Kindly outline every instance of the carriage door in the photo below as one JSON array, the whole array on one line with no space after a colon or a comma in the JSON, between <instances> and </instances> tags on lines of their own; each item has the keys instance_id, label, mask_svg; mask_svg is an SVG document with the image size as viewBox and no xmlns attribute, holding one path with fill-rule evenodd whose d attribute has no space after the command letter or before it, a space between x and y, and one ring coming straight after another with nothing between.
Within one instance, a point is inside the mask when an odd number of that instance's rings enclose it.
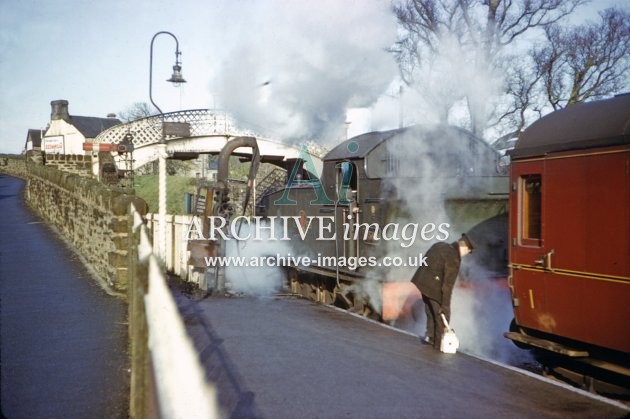
<instances>
[{"instance_id":1,"label":"carriage door","mask_svg":"<svg viewBox=\"0 0 630 419\"><path fill-rule=\"evenodd\" d=\"M338 223L337 230L337 241L343 250L342 256L346 257L358 256L358 240L354 240L354 231L359 222L358 218L359 216L358 208L359 196L357 177L357 169L355 164L349 161L343 161L336 164L336 170L337 210ZM348 240L345 239L347 235Z\"/></svg>"},{"instance_id":2,"label":"carriage door","mask_svg":"<svg viewBox=\"0 0 630 419\"><path fill-rule=\"evenodd\" d=\"M546 300L545 277L552 267L553 251L547 250L545 242L545 184L546 180L544 160L522 162L514 161L512 165L510 199L510 212L515 215L510 218L510 264L512 275L512 294L516 321L518 325L546 331L550 331L554 325L546 325L544 318Z\"/></svg>"}]
</instances>

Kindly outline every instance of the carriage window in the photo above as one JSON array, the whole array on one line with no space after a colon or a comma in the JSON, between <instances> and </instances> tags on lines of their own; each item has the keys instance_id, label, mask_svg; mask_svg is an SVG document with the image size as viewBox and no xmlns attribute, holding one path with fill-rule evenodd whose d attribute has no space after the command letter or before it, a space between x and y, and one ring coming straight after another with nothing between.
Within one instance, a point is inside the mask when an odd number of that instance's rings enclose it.
<instances>
[{"instance_id":1,"label":"carriage window","mask_svg":"<svg viewBox=\"0 0 630 419\"><path fill-rule=\"evenodd\" d=\"M541 240L541 175L526 175L521 177L521 238L528 239Z\"/></svg>"}]
</instances>

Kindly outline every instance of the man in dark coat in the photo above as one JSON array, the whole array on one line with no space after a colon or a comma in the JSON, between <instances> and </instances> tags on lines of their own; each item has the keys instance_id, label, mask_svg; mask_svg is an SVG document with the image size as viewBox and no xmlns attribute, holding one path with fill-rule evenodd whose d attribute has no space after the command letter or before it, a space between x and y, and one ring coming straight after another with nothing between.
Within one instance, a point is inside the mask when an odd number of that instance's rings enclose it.
<instances>
[{"instance_id":1,"label":"man in dark coat","mask_svg":"<svg viewBox=\"0 0 630 419\"><path fill-rule=\"evenodd\" d=\"M452 293L456 279L458 275L462 257L470 253L475 246L467 235L463 234L459 240L450 244L439 242L433 245L426 254L426 266L421 266L412 277L412 281L420 291L424 302L427 321L426 334L422 342L428 344L439 350L445 327L440 315L442 312L450 323L450 306Z\"/></svg>"}]
</instances>

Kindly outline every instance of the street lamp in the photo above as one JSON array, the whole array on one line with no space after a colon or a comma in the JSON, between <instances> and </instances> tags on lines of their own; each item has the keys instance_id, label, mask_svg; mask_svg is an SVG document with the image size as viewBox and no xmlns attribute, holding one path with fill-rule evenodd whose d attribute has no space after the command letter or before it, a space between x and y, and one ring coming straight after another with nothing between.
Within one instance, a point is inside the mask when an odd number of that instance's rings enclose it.
<instances>
[{"instance_id":1,"label":"street lamp","mask_svg":"<svg viewBox=\"0 0 630 419\"><path fill-rule=\"evenodd\" d=\"M161 118L161 135L160 142L158 146L158 160L159 164L158 171L159 182L158 187L158 229L157 233L158 239L158 253L161 261L164 265L166 261L166 162L167 157L164 125L164 115L162 111L153 100L152 91L153 44L157 36L164 34L169 35L174 39L176 44L175 55L175 64L173 67L173 73L170 79L166 80L177 85L187 82L183 78L181 72L181 63L179 59L181 54L178 41L174 34L167 31L160 31L155 34L151 40L150 49L149 94L150 100L154 107L159 111Z\"/></svg>"}]
</instances>

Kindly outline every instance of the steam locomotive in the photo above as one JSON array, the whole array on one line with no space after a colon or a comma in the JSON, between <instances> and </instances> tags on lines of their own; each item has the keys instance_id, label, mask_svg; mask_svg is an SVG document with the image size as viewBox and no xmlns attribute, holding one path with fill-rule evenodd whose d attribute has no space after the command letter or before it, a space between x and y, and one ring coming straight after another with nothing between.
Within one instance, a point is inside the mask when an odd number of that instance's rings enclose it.
<instances>
[{"instance_id":1,"label":"steam locomotive","mask_svg":"<svg viewBox=\"0 0 630 419\"><path fill-rule=\"evenodd\" d=\"M580 386L595 390L605 381L626 389L630 389L630 334L627 329L630 322L630 93L609 99L573 105L545 116L526 129L511 152L509 244L509 283L514 311L514 319L510 331L504 335L521 347L535 349L545 365Z\"/></svg>"},{"instance_id":2,"label":"steam locomotive","mask_svg":"<svg viewBox=\"0 0 630 419\"><path fill-rule=\"evenodd\" d=\"M422 255L434 241L454 241L465 231L476 241L474 267L482 266L484 273L503 278L507 277L507 210L508 176L497 152L470 132L450 126L434 125L413 127L363 134L340 143L323 158L323 167L318 168L306 152L297 160L282 163L287 175L283 185L267 185L256 176L260 158L255 138L246 137L231 139L219 157L218 182L213 186L203 186L198 193L197 214L204 223L203 230L207 238L215 229L214 223L220 220L224 225L247 215L268 224L267 230L281 231L283 238L290 243L290 253L300 259L287 257L285 265L287 284L292 292L320 302L339 305L376 318L383 318L383 289L396 289L386 285L399 285L403 296L410 291L410 277L422 260ZM229 254L227 240L188 241L194 267L203 268L205 256L214 257ZM236 155L251 161L249 179L236 183L227 178L229 155ZM213 268L205 279L214 292L222 292L230 282L221 268ZM269 253L273 250L275 237L268 241ZM256 182L265 185L265 191L255 187ZM241 147L252 150L245 153Z\"/></svg>"},{"instance_id":3,"label":"steam locomotive","mask_svg":"<svg viewBox=\"0 0 630 419\"><path fill-rule=\"evenodd\" d=\"M382 317L384 285L398 284L402 288L409 287L409 279L420 262L422 253L436 240L455 241L461 232L468 232L476 243L475 263L497 276L506 276L507 238L507 196L508 178L500 163L500 156L483 141L466 131L448 125L420 126L363 134L340 143L324 156L321 176L314 176L307 163L294 169L286 188L264 193L257 206L257 214L273 223L289 217L297 221L277 228L288 228L293 253L309 257L310 264L292 266L288 269L291 291L321 302L337 304L374 317ZM309 223L326 223L329 232L328 237L322 237L320 227L307 229Z\"/></svg>"}]
</instances>

